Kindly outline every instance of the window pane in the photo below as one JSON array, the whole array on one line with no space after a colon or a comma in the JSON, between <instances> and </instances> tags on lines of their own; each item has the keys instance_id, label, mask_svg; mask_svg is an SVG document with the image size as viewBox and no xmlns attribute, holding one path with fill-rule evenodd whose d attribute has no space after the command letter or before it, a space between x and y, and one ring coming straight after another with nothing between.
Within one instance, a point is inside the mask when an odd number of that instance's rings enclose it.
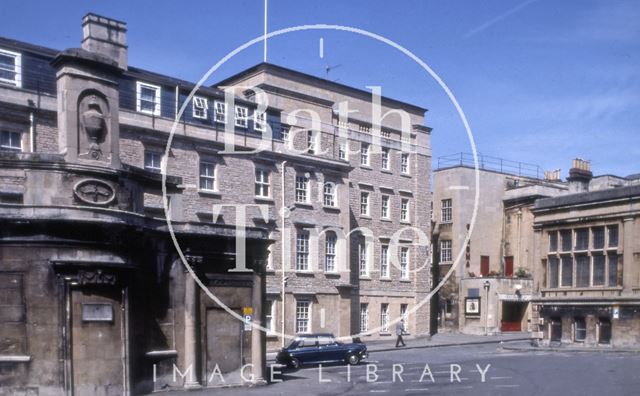
<instances>
[{"instance_id":1,"label":"window pane","mask_svg":"<svg viewBox=\"0 0 640 396\"><path fill-rule=\"evenodd\" d=\"M309 234L305 232L300 232L297 234L296 245L296 270L305 271L309 269L308 265L309 247Z\"/></svg>"},{"instance_id":2,"label":"window pane","mask_svg":"<svg viewBox=\"0 0 640 396\"><path fill-rule=\"evenodd\" d=\"M565 286L565 287L573 285L573 258L569 256L564 256L561 260L562 271L561 286Z\"/></svg>"},{"instance_id":3,"label":"window pane","mask_svg":"<svg viewBox=\"0 0 640 396\"><path fill-rule=\"evenodd\" d=\"M360 276L368 276L368 250L366 242L362 242L359 246L359 272Z\"/></svg>"},{"instance_id":4,"label":"window pane","mask_svg":"<svg viewBox=\"0 0 640 396\"><path fill-rule=\"evenodd\" d=\"M588 256L584 255L579 255L581 256L576 256L576 287L588 287L590 282L590 260Z\"/></svg>"},{"instance_id":5,"label":"window pane","mask_svg":"<svg viewBox=\"0 0 640 396\"><path fill-rule=\"evenodd\" d=\"M441 220L443 223L447 223L452 221L452 200L450 199L445 199L441 201L442 210L441 215Z\"/></svg>"},{"instance_id":6,"label":"window pane","mask_svg":"<svg viewBox=\"0 0 640 396\"><path fill-rule=\"evenodd\" d=\"M361 303L360 306L360 332L364 332L368 331L368 304L366 303Z\"/></svg>"},{"instance_id":7,"label":"window pane","mask_svg":"<svg viewBox=\"0 0 640 396\"><path fill-rule=\"evenodd\" d=\"M613 225L608 227L608 233L609 241L608 246L611 247L617 247L618 245L618 227L617 225Z\"/></svg>"},{"instance_id":8,"label":"window pane","mask_svg":"<svg viewBox=\"0 0 640 396\"><path fill-rule=\"evenodd\" d=\"M549 252L556 252L558 247L558 233L555 231L551 231L553 232L549 232Z\"/></svg>"},{"instance_id":9,"label":"window pane","mask_svg":"<svg viewBox=\"0 0 640 396\"><path fill-rule=\"evenodd\" d=\"M596 249L600 249L604 248L605 239L604 228L605 227L596 227L592 229L593 239L593 248Z\"/></svg>"},{"instance_id":10,"label":"window pane","mask_svg":"<svg viewBox=\"0 0 640 396\"><path fill-rule=\"evenodd\" d=\"M585 228L583 229L579 229L575 231L576 237L576 250L587 250L589 246L589 229Z\"/></svg>"},{"instance_id":11,"label":"window pane","mask_svg":"<svg viewBox=\"0 0 640 396\"><path fill-rule=\"evenodd\" d=\"M605 283L605 255L594 255L592 259L593 259L593 286L603 286Z\"/></svg>"},{"instance_id":12,"label":"window pane","mask_svg":"<svg viewBox=\"0 0 640 396\"><path fill-rule=\"evenodd\" d=\"M549 269L548 280L548 288L558 288L559 261L557 257L549 257L548 260Z\"/></svg>"},{"instance_id":13,"label":"window pane","mask_svg":"<svg viewBox=\"0 0 640 396\"><path fill-rule=\"evenodd\" d=\"M296 305L296 333L306 333L310 331L309 324L309 311L310 303L305 301L298 301Z\"/></svg>"},{"instance_id":14,"label":"window pane","mask_svg":"<svg viewBox=\"0 0 640 396\"><path fill-rule=\"evenodd\" d=\"M562 251L571 251L572 245L572 231L570 230L563 230L560 232L562 243Z\"/></svg>"},{"instance_id":15,"label":"window pane","mask_svg":"<svg viewBox=\"0 0 640 396\"><path fill-rule=\"evenodd\" d=\"M618 286L618 256L616 255L609 255L608 258L609 262L608 269L608 284L611 288L612 287Z\"/></svg>"},{"instance_id":16,"label":"window pane","mask_svg":"<svg viewBox=\"0 0 640 396\"><path fill-rule=\"evenodd\" d=\"M381 277L388 277L389 275L388 251L388 246L382 246L381 249Z\"/></svg>"}]
</instances>

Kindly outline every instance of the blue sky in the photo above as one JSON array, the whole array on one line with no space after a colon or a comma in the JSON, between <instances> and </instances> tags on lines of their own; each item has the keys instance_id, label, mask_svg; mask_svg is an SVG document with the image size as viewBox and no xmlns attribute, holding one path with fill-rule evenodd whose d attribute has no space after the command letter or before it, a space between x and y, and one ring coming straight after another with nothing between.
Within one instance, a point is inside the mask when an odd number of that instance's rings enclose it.
<instances>
[{"instance_id":1,"label":"blue sky","mask_svg":"<svg viewBox=\"0 0 640 396\"><path fill-rule=\"evenodd\" d=\"M365 29L396 41L427 62L444 80L456 96L469 119L480 153L541 165L543 169L562 168L564 177L574 156L591 160L594 173L626 175L640 171L640 67L640 1L628 0L427 1L417 0L329 0L317 1L269 0L269 31L302 24L340 24ZM90 11L128 22L129 64L196 82L220 57L263 32L263 0L217 1L70 1L46 2L3 0L0 6L0 35L59 49L80 46L82 16ZM320 31L285 34L269 41L269 62L325 78L325 67L339 65L328 74L330 79L360 88L370 85L382 85L383 94L428 108L426 124L434 129L432 139L435 164L438 156L471 150L461 123L443 91L413 62L388 46L350 33ZM228 62L210 81L214 82L263 60L263 48L256 45ZM324 59L319 58L319 38L324 40Z\"/></svg>"}]
</instances>

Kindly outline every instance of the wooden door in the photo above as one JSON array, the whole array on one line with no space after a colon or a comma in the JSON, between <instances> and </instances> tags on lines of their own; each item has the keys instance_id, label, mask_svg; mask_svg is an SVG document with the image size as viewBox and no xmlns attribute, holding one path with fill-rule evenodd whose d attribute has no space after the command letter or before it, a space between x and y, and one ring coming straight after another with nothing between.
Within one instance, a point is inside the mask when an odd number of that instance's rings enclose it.
<instances>
[{"instance_id":1,"label":"wooden door","mask_svg":"<svg viewBox=\"0 0 640 396\"><path fill-rule=\"evenodd\" d=\"M113 286L80 286L71 288L69 293L70 305L70 321L72 383L73 395L78 396L86 395L97 396L121 396L126 394L125 380L124 349L124 299L122 287Z\"/></svg>"},{"instance_id":2,"label":"wooden door","mask_svg":"<svg viewBox=\"0 0 640 396\"><path fill-rule=\"evenodd\" d=\"M489 256L481 256L480 271L481 275L483 276L487 276L489 272L490 264L490 260Z\"/></svg>"},{"instance_id":3,"label":"wooden door","mask_svg":"<svg viewBox=\"0 0 640 396\"><path fill-rule=\"evenodd\" d=\"M504 258L505 266L504 273L505 277L512 277L513 275L513 256L507 256Z\"/></svg>"}]
</instances>

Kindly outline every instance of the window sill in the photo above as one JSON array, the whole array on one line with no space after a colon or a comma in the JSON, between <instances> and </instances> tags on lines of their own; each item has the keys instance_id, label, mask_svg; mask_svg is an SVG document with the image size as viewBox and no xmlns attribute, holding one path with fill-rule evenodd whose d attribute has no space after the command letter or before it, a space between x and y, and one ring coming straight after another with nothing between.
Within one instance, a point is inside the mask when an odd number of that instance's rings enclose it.
<instances>
[{"instance_id":1,"label":"window sill","mask_svg":"<svg viewBox=\"0 0 640 396\"><path fill-rule=\"evenodd\" d=\"M340 212L340 208L335 206L328 206L324 205L323 208L323 209L327 211Z\"/></svg>"},{"instance_id":2,"label":"window sill","mask_svg":"<svg viewBox=\"0 0 640 396\"><path fill-rule=\"evenodd\" d=\"M383 336L385 337L393 335L389 332L381 332L380 331L379 336Z\"/></svg>"},{"instance_id":3,"label":"window sill","mask_svg":"<svg viewBox=\"0 0 640 396\"><path fill-rule=\"evenodd\" d=\"M369 276L370 275L364 276L360 275L359 278L361 280L365 280L369 281L373 279Z\"/></svg>"},{"instance_id":4,"label":"window sill","mask_svg":"<svg viewBox=\"0 0 640 396\"><path fill-rule=\"evenodd\" d=\"M394 173L390 170L386 169L381 169L381 172L387 174L392 174Z\"/></svg>"},{"instance_id":5,"label":"window sill","mask_svg":"<svg viewBox=\"0 0 640 396\"><path fill-rule=\"evenodd\" d=\"M382 282L392 282L392 279L389 277L381 277L379 280Z\"/></svg>"},{"instance_id":6,"label":"window sill","mask_svg":"<svg viewBox=\"0 0 640 396\"><path fill-rule=\"evenodd\" d=\"M410 279L399 279L400 282L406 283L410 283L413 281Z\"/></svg>"},{"instance_id":7,"label":"window sill","mask_svg":"<svg viewBox=\"0 0 640 396\"><path fill-rule=\"evenodd\" d=\"M295 201L294 206L309 209L313 209L313 204L309 203L300 202L296 202Z\"/></svg>"},{"instance_id":8,"label":"window sill","mask_svg":"<svg viewBox=\"0 0 640 396\"><path fill-rule=\"evenodd\" d=\"M380 221L392 223L392 220L388 218L380 218Z\"/></svg>"},{"instance_id":9,"label":"window sill","mask_svg":"<svg viewBox=\"0 0 640 396\"><path fill-rule=\"evenodd\" d=\"M254 199L256 201L266 202L273 203L275 202L273 198L269 197L255 196Z\"/></svg>"},{"instance_id":10,"label":"window sill","mask_svg":"<svg viewBox=\"0 0 640 396\"><path fill-rule=\"evenodd\" d=\"M400 223L401 224L410 225L413 224L409 221L403 220L405 221L401 220Z\"/></svg>"},{"instance_id":11,"label":"window sill","mask_svg":"<svg viewBox=\"0 0 640 396\"><path fill-rule=\"evenodd\" d=\"M299 276L310 277L314 277L315 275L315 273L313 271L309 270L294 270L295 274Z\"/></svg>"},{"instance_id":12,"label":"window sill","mask_svg":"<svg viewBox=\"0 0 640 396\"><path fill-rule=\"evenodd\" d=\"M453 264L453 261L441 261L440 260L439 265L449 265Z\"/></svg>"},{"instance_id":13,"label":"window sill","mask_svg":"<svg viewBox=\"0 0 640 396\"><path fill-rule=\"evenodd\" d=\"M366 165L360 164L360 168L368 170L373 170L373 169L370 165Z\"/></svg>"},{"instance_id":14,"label":"window sill","mask_svg":"<svg viewBox=\"0 0 640 396\"><path fill-rule=\"evenodd\" d=\"M326 277L337 278L335 277L339 277L342 275L339 272L335 271L325 271L324 274Z\"/></svg>"},{"instance_id":15,"label":"window sill","mask_svg":"<svg viewBox=\"0 0 640 396\"><path fill-rule=\"evenodd\" d=\"M198 194L203 195L214 197L220 197L223 195L219 191L211 190L198 189Z\"/></svg>"},{"instance_id":16,"label":"window sill","mask_svg":"<svg viewBox=\"0 0 640 396\"><path fill-rule=\"evenodd\" d=\"M372 220L372 217L368 215L360 215L359 217L363 219Z\"/></svg>"},{"instance_id":17,"label":"window sill","mask_svg":"<svg viewBox=\"0 0 640 396\"><path fill-rule=\"evenodd\" d=\"M411 178L412 176L411 174L405 173L400 173L400 176L408 178Z\"/></svg>"}]
</instances>

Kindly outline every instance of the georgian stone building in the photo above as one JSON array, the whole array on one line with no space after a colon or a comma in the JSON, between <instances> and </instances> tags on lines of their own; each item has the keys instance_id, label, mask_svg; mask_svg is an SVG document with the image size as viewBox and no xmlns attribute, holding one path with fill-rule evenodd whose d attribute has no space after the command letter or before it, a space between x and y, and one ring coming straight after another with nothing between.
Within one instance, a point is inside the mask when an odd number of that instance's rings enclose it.
<instances>
[{"instance_id":1,"label":"georgian stone building","mask_svg":"<svg viewBox=\"0 0 640 396\"><path fill-rule=\"evenodd\" d=\"M276 165L288 191L273 190L275 210L280 213L283 207L289 208L287 217L276 220L267 285L267 310L271 312L271 328L290 334L306 331L332 332L344 336L361 332L364 339L392 336L392 322L404 317L409 333L428 334L428 301L415 312L410 311L424 300L430 290L430 265L427 246L411 246L420 236L407 228L413 227L423 232L428 243L429 227L429 207L430 129L423 126L425 109L381 96L380 128L373 122L372 93L268 64L261 64L218 83L222 87L254 87L261 90L269 105L280 110L282 144L289 150L320 161L338 162L339 166L331 167L323 163L295 162L286 158ZM308 243L313 249L307 262L298 249ZM341 119L339 108L348 103L350 113ZM300 187L308 184L309 192L301 194ZM279 235L281 229L287 230L291 235ZM394 239L396 261L392 261ZM301 311L309 317L302 322Z\"/></svg>"},{"instance_id":2,"label":"georgian stone building","mask_svg":"<svg viewBox=\"0 0 640 396\"><path fill-rule=\"evenodd\" d=\"M331 332L342 337L361 332L383 338L394 321L406 314L411 334L428 334L428 304L411 313L430 289L427 246L415 246L416 234L404 227L415 227L428 236L430 129L423 126L425 109L382 97L382 112L396 110L381 120L382 128L372 121L372 94L272 65L259 65L212 87L202 87L188 100L195 84L128 66L125 23L90 14L84 18L82 47L59 51L0 37L0 357L2 390L10 393L97 395L140 394L167 388L188 388L219 385L218 369L227 383L262 382L267 339L273 349L283 342L274 333ZM336 106L345 101L362 113L340 120ZM309 125L298 109L311 109L320 115L320 124ZM221 86L255 84L253 96L247 88L227 96ZM267 92L268 106L261 109L256 90ZM267 327L266 334L242 322ZM173 122L184 104L186 109L175 126Z\"/></svg>"}]
</instances>

